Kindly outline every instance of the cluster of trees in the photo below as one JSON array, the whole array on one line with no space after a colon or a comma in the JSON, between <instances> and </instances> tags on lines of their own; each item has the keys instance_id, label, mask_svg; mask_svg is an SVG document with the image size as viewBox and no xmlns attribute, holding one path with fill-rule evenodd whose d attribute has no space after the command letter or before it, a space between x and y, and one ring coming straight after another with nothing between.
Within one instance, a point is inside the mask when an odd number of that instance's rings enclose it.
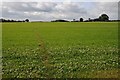
<instances>
[{"instance_id":1,"label":"cluster of trees","mask_svg":"<svg viewBox=\"0 0 120 80\"><path fill-rule=\"evenodd\" d=\"M110 21L109 18L110 17L106 14L101 14L103 15L99 16L99 18L94 19L90 19L90 18L84 22L89 22L102 21Z\"/></svg>"},{"instance_id":2,"label":"cluster of trees","mask_svg":"<svg viewBox=\"0 0 120 80\"><path fill-rule=\"evenodd\" d=\"M81 18L78 20L72 19L74 20L70 22L83 22L83 20L85 19Z\"/></svg>"},{"instance_id":3,"label":"cluster of trees","mask_svg":"<svg viewBox=\"0 0 120 80\"><path fill-rule=\"evenodd\" d=\"M90 19L89 17L89 19L84 21L84 20L85 19L81 18L78 20L72 19L74 20L70 22L90 22L101 21L110 21L109 18L110 17L106 14L101 14L103 15L99 16L99 18L94 19ZM51 22L68 22L70 21L64 20L56 20L54 21Z\"/></svg>"},{"instance_id":4,"label":"cluster of trees","mask_svg":"<svg viewBox=\"0 0 120 80\"><path fill-rule=\"evenodd\" d=\"M65 20L57 19L59 20L50 21L53 22L69 22L71 21ZM74 20L70 22L83 22L83 18L80 18L80 20L78 20L72 19Z\"/></svg>"},{"instance_id":5,"label":"cluster of trees","mask_svg":"<svg viewBox=\"0 0 120 80\"><path fill-rule=\"evenodd\" d=\"M21 20L16 20L4 19L0 19L0 22L29 22L29 19Z\"/></svg>"},{"instance_id":6,"label":"cluster of trees","mask_svg":"<svg viewBox=\"0 0 120 80\"><path fill-rule=\"evenodd\" d=\"M52 21L50 22L70 22L66 20L62 20L61 19Z\"/></svg>"},{"instance_id":7,"label":"cluster of trees","mask_svg":"<svg viewBox=\"0 0 120 80\"><path fill-rule=\"evenodd\" d=\"M78 20L73 19L73 21L63 20L62 19L51 21L52 22L91 22L102 21L111 22L120 21L120 20L109 20L109 16L107 14L103 14L97 18L93 19L88 18L90 19L84 21L84 20L85 19L81 18ZM9 20L4 19L0 19L0 22L29 22L29 19L21 20L11 20L7 19ZM41 20L40 22L42 22Z\"/></svg>"},{"instance_id":8,"label":"cluster of trees","mask_svg":"<svg viewBox=\"0 0 120 80\"><path fill-rule=\"evenodd\" d=\"M101 14L103 15L99 16L100 17L95 19L91 19L89 18L88 20L82 21L85 19L81 18L80 19L79 21L74 19L73 20L72 22L89 22L102 21L109 21L109 16L106 14Z\"/></svg>"}]
</instances>

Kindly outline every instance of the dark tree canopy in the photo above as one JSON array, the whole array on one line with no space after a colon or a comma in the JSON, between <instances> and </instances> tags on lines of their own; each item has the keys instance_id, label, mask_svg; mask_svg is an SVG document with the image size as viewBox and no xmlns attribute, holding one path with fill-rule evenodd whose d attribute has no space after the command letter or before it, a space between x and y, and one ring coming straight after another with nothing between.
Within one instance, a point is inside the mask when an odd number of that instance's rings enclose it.
<instances>
[{"instance_id":1,"label":"dark tree canopy","mask_svg":"<svg viewBox=\"0 0 120 80\"><path fill-rule=\"evenodd\" d=\"M68 22L70 21L64 20L58 19L60 20L51 21L54 22Z\"/></svg>"},{"instance_id":2,"label":"dark tree canopy","mask_svg":"<svg viewBox=\"0 0 120 80\"><path fill-rule=\"evenodd\" d=\"M75 19L72 20L75 21Z\"/></svg>"},{"instance_id":3,"label":"dark tree canopy","mask_svg":"<svg viewBox=\"0 0 120 80\"><path fill-rule=\"evenodd\" d=\"M6 19L2 19L4 18L0 19L0 22L26 22L23 20L18 20Z\"/></svg>"},{"instance_id":4,"label":"dark tree canopy","mask_svg":"<svg viewBox=\"0 0 120 80\"><path fill-rule=\"evenodd\" d=\"M80 18L80 22L83 22L83 18Z\"/></svg>"},{"instance_id":5,"label":"dark tree canopy","mask_svg":"<svg viewBox=\"0 0 120 80\"><path fill-rule=\"evenodd\" d=\"M100 21L109 21L109 16L106 14L102 14L99 18Z\"/></svg>"},{"instance_id":6,"label":"dark tree canopy","mask_svg":"<svg viewBox=\"0 0 120 80\"><path fill-rule=\"evenodd\" d=\"M27 22L29 22L29 19L24 20Z\"/></svg>"}]
</instances>

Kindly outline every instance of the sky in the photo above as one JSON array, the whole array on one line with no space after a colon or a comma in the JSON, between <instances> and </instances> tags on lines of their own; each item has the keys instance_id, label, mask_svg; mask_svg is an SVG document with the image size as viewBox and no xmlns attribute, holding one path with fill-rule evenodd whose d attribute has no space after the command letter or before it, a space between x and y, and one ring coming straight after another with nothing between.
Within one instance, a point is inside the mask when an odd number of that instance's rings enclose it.
<instances>
[{"instance_id":1,"label":"sky","mask_svg":"<svg viewBox=\"0 0 120 80\"><path fill-rule=\"evenodd\" d=\"M107 14L112 20L114 19L118 19L118 1L120 0L100 0L102 1L94 0L73 0L75 1L71 0L39 0L40 1L36 0L21 0L17 1L13 0L5 0L0 3L0 8L1 17L7 19L23 20L28 19L31 21L49 21L59 19L72 20L74 19L79 20L80 18L84 18L82 19L87 20L88 18L95 19L93 18L97 18L102 14Z\"/></svg>"}]
</instances>

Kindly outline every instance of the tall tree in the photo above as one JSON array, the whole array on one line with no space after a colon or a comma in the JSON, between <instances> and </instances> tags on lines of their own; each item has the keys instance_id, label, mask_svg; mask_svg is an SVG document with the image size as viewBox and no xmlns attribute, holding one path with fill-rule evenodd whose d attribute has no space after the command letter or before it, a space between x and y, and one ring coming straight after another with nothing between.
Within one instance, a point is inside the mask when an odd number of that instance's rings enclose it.
<instances>
[{"instance_id":1,"label":"tall tree","mask_svg":"<svg viewBox=\"0 0 120 80\"><path fill-rule=\"evenodd\" d=\"M75 19L72 20L75 22Z\"/></svg>"},{"instance_id":2,"label":"tall tree","mask_svg":"<svg viewBox=\"0 0 120 80\"><path fill-rule=\"evenodd\" d=\"M100 21L109 21L109 16L106 14L102 14L99 18Z\"/></svg>"},{"instance_id":3,"label":"tall tree","mask_svg":"<svg viewBox=\"0 0 120 80\"><path fill-rule=\"evenodd\" d=\"M83 18L80 18L80 22L83 22Z\"/></svg>"},{"instance_id":4,"label":"tall tree","mask_svg":"<svg viewBox=\"0 0 120 80\"><path fill-rule=\"evenodd\" d=\"M29 22L29 19L24 20L27 22Z\"/></svg>"}]
</instances>

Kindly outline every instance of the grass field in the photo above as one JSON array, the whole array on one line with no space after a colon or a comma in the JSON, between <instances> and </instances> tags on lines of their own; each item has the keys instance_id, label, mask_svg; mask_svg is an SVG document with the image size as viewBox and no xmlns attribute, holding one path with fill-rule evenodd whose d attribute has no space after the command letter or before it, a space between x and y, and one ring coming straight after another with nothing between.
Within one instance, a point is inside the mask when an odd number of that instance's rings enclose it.
<instances>
[{"instance_id":1,"label":"grass field","mask_svg":"<svg viewBox=\"0 0 120 80\"><path fill-rule=\"evenodd\" d=\"M33 22L35 23L3 23L2 26L2 41L3 68L3 78L17 77L18 78L49 78L117 78L118 72L118 23L113 22L113 23L102 22L90 23L77 23L73 22L69 23L65 23L43 22L39 23Z\"/></svg>"}]
</instances>

